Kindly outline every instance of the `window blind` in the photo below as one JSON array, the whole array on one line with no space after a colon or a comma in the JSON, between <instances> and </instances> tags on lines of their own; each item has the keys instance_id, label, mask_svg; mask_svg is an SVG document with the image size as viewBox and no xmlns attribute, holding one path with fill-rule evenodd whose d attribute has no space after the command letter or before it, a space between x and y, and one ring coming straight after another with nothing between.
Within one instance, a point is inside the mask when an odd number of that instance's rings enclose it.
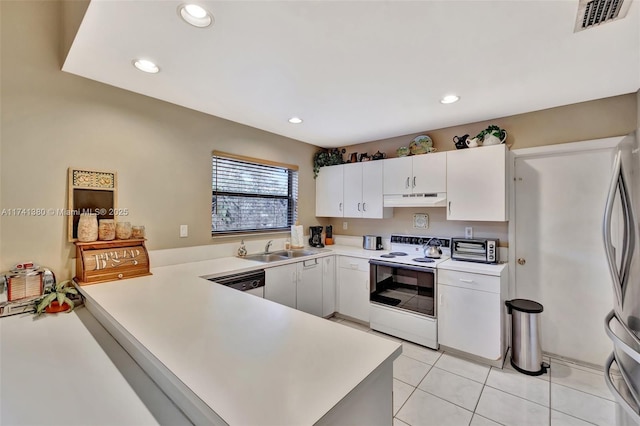
<instances>
[{"instance_id":1,"label":"window blind","mask_svg":"<svg viewBox=\"0 0 640 426\"><path fill-rule=\"evenodd\" d=\"M212 159L212 234L242 233L268 231L288 230L297 221L298 176L297 167L230 155L214 152Z\"/></svg>"}]
</instances>

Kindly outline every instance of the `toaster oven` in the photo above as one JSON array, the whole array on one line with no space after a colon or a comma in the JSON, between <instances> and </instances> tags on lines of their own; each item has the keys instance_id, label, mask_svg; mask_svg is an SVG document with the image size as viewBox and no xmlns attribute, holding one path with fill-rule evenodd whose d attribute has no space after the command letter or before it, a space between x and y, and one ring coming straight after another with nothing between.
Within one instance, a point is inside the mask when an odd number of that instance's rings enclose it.
<instances>
[{"instance_id":1,"label":"toaster oven","mask_svg":"<svg viewBox=\"0 0 640 426\"><path fill-rule=\"evenodd\" d=\"M497 239L478 239L456 238L451 238L451 259L456 260L493 264L499 262L498 250L499 240Z\"/></svg>"}]
</instances>

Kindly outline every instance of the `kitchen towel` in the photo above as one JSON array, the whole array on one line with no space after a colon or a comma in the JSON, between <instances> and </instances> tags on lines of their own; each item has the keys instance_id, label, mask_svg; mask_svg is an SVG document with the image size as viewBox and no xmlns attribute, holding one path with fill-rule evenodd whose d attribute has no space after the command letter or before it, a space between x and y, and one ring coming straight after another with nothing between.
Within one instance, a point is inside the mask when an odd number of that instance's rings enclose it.
<instances>
[{"instance_id":1,"label":"kitchen towel","mask_svg":"<svg viewBox=\"0 0 640 426\"><path fill-rule=\"evenodd\" d=\"M302 225L291 225L291 248L300 248L304 247L304 230Z\"/></svg>"}]
</instances>

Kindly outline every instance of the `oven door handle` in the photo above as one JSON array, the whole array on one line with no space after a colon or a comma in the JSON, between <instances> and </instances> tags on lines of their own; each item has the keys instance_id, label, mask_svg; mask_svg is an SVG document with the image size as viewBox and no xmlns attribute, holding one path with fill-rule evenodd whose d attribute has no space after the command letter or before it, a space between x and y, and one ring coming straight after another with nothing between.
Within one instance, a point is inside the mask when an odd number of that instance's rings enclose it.
<instances>
[{"instance_id":1,"label":"oven door handle","mask_svg":"<svg viewBox=\"0 0 640 426\"><path fill-rule=\"evenodd\" d=\"M430 272L435 273L435 268L429 267L416 266L384 261L371 259L369 262L371 266L372 265L387 266L385 267L397 268L416 271L423 272Z\"/></svg>"}]
</instances>

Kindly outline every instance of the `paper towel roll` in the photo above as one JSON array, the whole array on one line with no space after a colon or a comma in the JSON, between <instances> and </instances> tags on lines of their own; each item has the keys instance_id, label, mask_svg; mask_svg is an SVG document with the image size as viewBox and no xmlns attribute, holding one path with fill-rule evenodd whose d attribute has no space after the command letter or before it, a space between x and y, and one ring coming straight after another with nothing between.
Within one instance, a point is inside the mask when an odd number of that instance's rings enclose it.
<instances>
[{"instance_id":1,"label":"paper towel roll","mask_svg":"<svg viewBox=\"0 0 640 426\"><path fill-rule=\"evenodd\" d=\"M304 230L302 225L291 225L291 248L300 248L304 247Z\"/></svg>"}]
</instances>

